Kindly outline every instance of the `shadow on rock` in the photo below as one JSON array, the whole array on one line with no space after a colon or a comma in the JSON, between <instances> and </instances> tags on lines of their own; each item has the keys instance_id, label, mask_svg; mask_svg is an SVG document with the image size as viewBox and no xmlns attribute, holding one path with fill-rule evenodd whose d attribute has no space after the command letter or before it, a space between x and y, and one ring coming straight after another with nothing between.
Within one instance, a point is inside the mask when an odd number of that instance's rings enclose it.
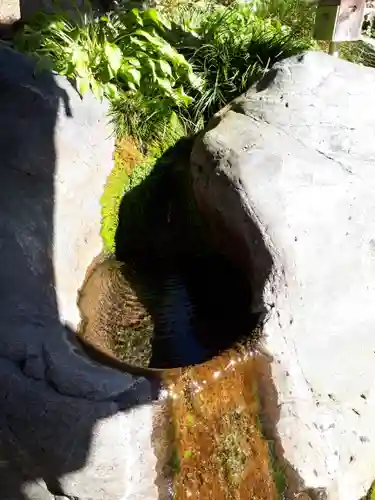
<instances>
[{"instance_id":1,"label":"shadow on rock","mask_svg":"<svg viewBox=\"0 0 375 500\"><path fill-rule=\"evenodd\" d=\"M60 242L56 240L56 213L55 206L57 183L60 199L76 196L56 173L58 160L60 169L71 168L69 175L80 175L79 163L85 161L84 153L73 161L75 137L82 139L80 127L98 121L95 116L95 102L84 105L64 80L46 73L35 76L33 65L27 58L7 49L0 49L0 56L0 272L0 479L2 500L47 500L58 494L96 499L120 498L124 496L126 475L124 469L130 444L129 429L142 426L130 409L149 400L149 387L144 379L136 380L130 376L97 366L85 359L69 340L68 331L60 321L54 257ZM76 242L67 240L65 248L67 259ZM142 401L133 394L135 386L142 387ZM122 407L127 407L128 413L117 413ZM131 396L126 398L127 388Z\"/></svg>"}]
</instances>

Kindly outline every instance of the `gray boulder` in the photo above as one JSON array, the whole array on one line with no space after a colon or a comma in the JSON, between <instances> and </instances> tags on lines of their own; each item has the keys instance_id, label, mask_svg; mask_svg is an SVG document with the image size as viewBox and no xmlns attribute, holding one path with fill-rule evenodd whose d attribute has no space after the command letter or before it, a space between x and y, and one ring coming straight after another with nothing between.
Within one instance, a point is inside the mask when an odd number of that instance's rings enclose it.
<instances>
[{"instance_id":1,"label":"gray boulder","mask_svg":"<svg viewBox=\"0 0 375 500\"><path fill-rule=\"evenodd\" d=\"M146 380L94 365L82 356L71 341L71 332L78 326L77 291L82 283L87 268L101 250L99 200L112 165L113 142L107 126L106 107L89 95L82 100L66 79L46 73L35 75L33 65L29 59L8 49L0 49L0 395L0 487L2 500L48 500L52 494L90 500L127 500L136 488L146 491L154 485L154 460L150 442L152 411L150 400L150 385Z\"/></svg>"},{"instance_id":2,"label":"gray boulder","mask_svg":"<svg viewBox=\"0 0 375 500\"><path fill-rule=\"evenodd\" d=\"M285 461L299 478L301 488L324 488L330 500L355 500L365 494L375 476L375 308L375 92L375 70L355 65L324 54L311 52L277 63L260 82L222 111L197 141L192 154L192 169L196 196L210 223L212 231L220 245L244 267L254 286L253 309L264 314L265 349L272 356L271 371L277 398L275 405L278 415L275 426Z\"/></svg>"}]
</instances>

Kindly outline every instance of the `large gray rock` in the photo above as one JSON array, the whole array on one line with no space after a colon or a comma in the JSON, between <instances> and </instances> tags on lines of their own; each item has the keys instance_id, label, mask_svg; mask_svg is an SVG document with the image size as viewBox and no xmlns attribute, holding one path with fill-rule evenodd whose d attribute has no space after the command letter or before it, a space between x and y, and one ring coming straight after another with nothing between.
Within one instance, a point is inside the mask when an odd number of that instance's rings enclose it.
<instances>
[{"instance_id":1,"label":"large gray rock","mask_svg":"<svg viewBox=\"0 0 375 500\"><path fill-rule=\"evenodd\" d=\"M195 144L192 159L195 192L212 225L212 229L223 247L245 266L254 284L254 310L265 313L265 347L272 356L272 376L277 392L279 417L276 425L285 459L299 475L304 487L325 487L329 500L353 500L363 496L375 475L375 185L375 70L358 66L323 54L312 52L277 63L259 83L221 112Z\"/></svg>"},{"instance_id":2,"label":"large gray rock","mask_svg":"<svg viewBox=\"0 0 375 500\"><path fill-rule=\"evenodd\" d=\"M89 264L101 250L99 200L112 165L113 142L107 129L106 106L89 95L82 100L65 79L45 73L35 77L33 64L26 58L7 49L0 49L0 401L0 486L2 500L27 499L48 500L51 493L89 500L125 500L137 487L146 492L153 488L155 459L150 444L152 409L150 402L150 386L147 381L97 366L82 357L70 341L69 326L73 329L78 325L77 293Z\"/></svg>"}]
</instances>

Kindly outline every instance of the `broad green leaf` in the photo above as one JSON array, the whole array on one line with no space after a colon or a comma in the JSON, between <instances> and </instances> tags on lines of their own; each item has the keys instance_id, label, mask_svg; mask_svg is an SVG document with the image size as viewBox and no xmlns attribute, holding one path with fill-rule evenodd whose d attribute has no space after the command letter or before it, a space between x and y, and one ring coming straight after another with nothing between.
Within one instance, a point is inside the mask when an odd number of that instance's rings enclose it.
<instances>
[{"instance_id":1,"label":"broad green leaf","mask_svg":"<svg viewBox=\"0 0 375 500\"><path fill-rule=\"evenodd\" d=\"M131 74L131 78L128 78L132 81L138 86L140 85L141 77L141 72L137 69L133 67L129 67L127 72L130 76Z\"/></svg>"},{"instance_id":2,"label":"broad green leaf","mask_svg":"<svg viewBox=\"0 0 375 500\"><path fill-rule=\"evenodd\" d=\"M103 95L104 93L102 84L98 83L93 77L90 81L90 83L91 89L94 95L98 100L102 100L103 99Z\"/></svg>"},{"instance_id":3,"label":"broad green leaf","mask_svg":"<svg viewBox=\"0 0 375 500\"><path fill-rule=\"evenodd\" d=\"M109 66L114 73L115 74L117 73L121 66L122 57L122 53L119 47L118 47L114 44L107 42L105 42L104 49L105 54L107 58Z\"/></svg>"},{"instance_id":4,"label":"broad green leaf","mask_svg":"<svg viewBox=\"0 0 375 500\"><path fill-rule=\"evenodd\" d=\"M185 93L185 92L182 86L178 88L174 89L174 96L177 101L177 104L187 106L192 103L193 99Z\"/></svg>"},{"instance_id":5,"label":"broad green leaf","mask_svg":"<svg viewBox=\"0 0 375 500\"><path fill-rule=\"evenodd\" d=\"M155 62L151 59L148 59L148 60L144 62L150 67L152 74L153 80L156 82L157 79L156 68Z\"/></svg>"},{"instance_id":6,"label":"broad green leaf","mask_svg":"<svg viewBox=\"0 0 375 500\"><path fill-rule=\"evenodd\" d=\"M141 66L140 60L135 57L125 57L123 58L124 62L128 63L137 68L140 68Z\"/></svg>"},{"instance_id":7,"label":"broad green leaf","mask_svg":"<svg viewBox=\"0 0 375 500\"><path fill-rule=\"evenodd\" d=\"M142 17L141 17L138 9L137 8L133 8L128 14L130 18L134 18L133 19L138 25L143 26L143 21Z\"/></svg>"},{"instance_id":8,"label":"broad green leaf","mask_svg":"<svg viewBox=\"0 0 375 500\"><path fill-rule=\"evenodd\" d=\"M141 85L140 84L141 76L141 72L136 68L130 65L123 65L121 68L121 73L127 81L130 81L137 86Z\"/></svg>"},{"instance_id":9,"label":"broad green leaf","mask_svg":"<svg viewBox=\"0 0 375 500\"><path fill-rule=\"evenodd\" d=\"M87 92L90 88L89 81L90 80L86 77L77 76L76 78L76 82L78 91L80 94L82 96L87 93Z\"/></svg>"},{"instance_id":10,"label":"broad green leaf","mask_svg":"<svg viewBox=\"0 0 375 500\"><path fill-rule=\"evenodd\" d=\"M64 64L59 64L57 69L60 74L70 77L75 77L76 73L75 71L75 67L72 63L71 61L65 61Z\"/></svg>"},{"instance_id":11,"label":"broad green leaf","mask_svg":"<svg viewBox=\"0 0 375 500\"><path fill-rule=\"evenodd\" d=\"M146 38L151 44L158 48L158 47L162 47L165 43L160 37L153 35L143 30L138 29L135 32L136 35Z\"/></svg>"},{"instance_id":12,"label":"broad green leaf","mask_svg":"<svg viewBox=\"0 0 375 500\"><path fill-rule=\"evenodd\" d=\"M157 11L155 8L149 8L142 13L143 20L149 20L159 26L161 25L161 20Z\"/></svg>"},{"instance_id":13,"label":"broad green leaf","mask_svg":"<svg viewBox=\"0 0 375 500\"><path fill-rule=\"evenodd\" d=\"M142 51L137 51L135 54L136 58L139 60L141 65L145 63L144 62L148 60L150 56L144 52Z\"/></svg>"},{"instance_id":14,"label":"broad green leaf","mask_svg":"<svg viewBox=\"0 0 375 500\"><path fill-rule=\"evenodd\" d=\"M117 98L119 94L118 89L115 84L109 83L103 86L105 96L110 100L113 100Z\"/></svg>"},{"instance_id":15,"label":"broad green leaf","mask_svg":"<svg viewBox=\"0 0 375 500\"><path fill-rule=\"evenodd\" d=\"M167 94L172 95L173 93L173 89L170 80L163 78L157 77L156 79L156 83L160 86L159 87L166 91Z\"/></svg>"},{"instance_id":16,"label":"broad green leaf","mask_svg":"<svg viewBox=\"0 0 375 500\"><path fill-rule=\"evenodd\" d=\"M77 46L76 45L73 49L71 56L71 60L73 65L74 65L76 72L82 77L84 77L87 73L88 67L87 69L88 63L88 56L86 52L84 50Z\"/></svg>"},{"instance_id":17,"label":"broad green leaf","mask_svg":"<svg viewBox=\"0 0 375 500\"><path fill-rule=\"evenodd\" d=\"M146 41L144 40L140 40L135 37L131 36L130 39L130 45L135 45L145 52L147 51L148 45Z\"/></svg>"},{"instance_id":18,"label":"broad green leaf","mask_svg":"<svg viewBox=\"0 0 375 500\"><path fill-rule=\"evenodd\" d=\"M172 69L169 63L168 62L161 59L157 61L157 65L159 66L160 72L162 75L163 76L167 76L172 77Z\"/></svg>"},{"instance_id":19,"label":"broad green leaf","mask_svg":"<svg viewBox=\"0 0 375 500\"><path fill-rule=\"evenodd\" d=\"M97 76L103 84L108 83L115 76L109 64L103 64L99 67L99 71L97 75Z\"/></svg>"},{"instance_id":20,"label":"broad green leaf","mask_svg":"<svg viewBox=\"0 0 375 500\"><path fill-rule=\"evenodd\" d=\"M189 63L188 63L183 55L179 53L169 44L165 42L163 44L159 46L159 53L169 60L175 66L181 66L190 67Z\"/></svg>"},{"instance_id":21,"label":"broad green leaf","mask_svg":"<svg viewBox=\"0 0 375 500\"><path fill-rule=\"evenodd\" d=\"M42 56L40 57L38 57L35 68L36 72L51 71L53 70L53 62L50 58Z\"/></svg>"}]
</instances>

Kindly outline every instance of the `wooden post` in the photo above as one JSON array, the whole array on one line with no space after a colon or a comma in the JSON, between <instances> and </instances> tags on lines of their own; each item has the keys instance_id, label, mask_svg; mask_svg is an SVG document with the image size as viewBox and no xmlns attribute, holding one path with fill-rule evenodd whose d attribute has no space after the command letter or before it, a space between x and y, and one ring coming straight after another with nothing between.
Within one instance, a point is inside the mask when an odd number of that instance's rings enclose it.
<instances>
[{"instance_id":1,"label":"wooden post","mask_svg":"<svg viewBox=\"0 0 375 500\"><path fill-rule=\"evenodd\" d=\"M366 0L320 0L317 8L314 32L314 38L318 40L323 40L330 41L329 50L329 54L333 55L337 57L339 54L339 42L360 40Z\"/></svg>"}]
</instances>

